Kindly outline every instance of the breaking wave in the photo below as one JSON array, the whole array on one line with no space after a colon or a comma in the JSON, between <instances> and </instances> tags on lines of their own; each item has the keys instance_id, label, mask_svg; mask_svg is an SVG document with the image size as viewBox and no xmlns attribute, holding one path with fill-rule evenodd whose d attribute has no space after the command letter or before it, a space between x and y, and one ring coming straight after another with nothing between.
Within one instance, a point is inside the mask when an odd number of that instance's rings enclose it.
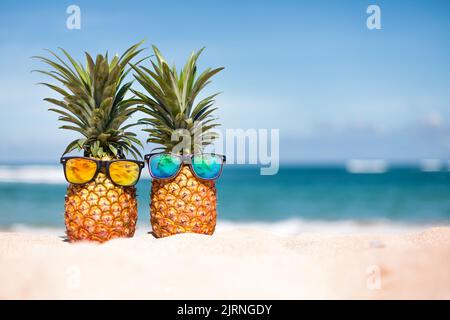
<instances>
[{"instance_id":1,"label":"breaking wave","mask_svg":"<svg viewBox=\"0 0 450 320\"><path fill-rule=\"evenodd\" d=\"M20 183L43 184L66 184L62 167L58 166L48 165L38 165L16 166L6 166L2 165L4 166L0 166L0 182L11 183ZM147 170L143 170L141 179L149 179L148 175Z\"/></svg>"},{"instance_id":2,"label":"breaking wave","mask_svg":"<svg viewBox=\"0 0 450 320\"><path fill-rule=\"evenodd\" d=\"M418 224L400 223L387 220L381 220L366 222L346 220L342 221L327 221L296 219L289 219L276 222L238 222L223 220L218 220L216 230L218 232L238 230L239 229L249 229L257 231L263 231L281 235L297 235L307 233L346 234L371 233L390 234L414 232L423 230L430 227L441 226L443 224ZM64 235L65 231L65 227L51 227L16 224L6 228L7 231L54 235ZM151 229L150 224L140 221L137 225L136 235L146 235ZM5 230L5 228L0 228L0 230Z\"/></svg>"},{"instance_id":3,"label":"breaking wave","mask_svg":"<svg viewBox=\"0 0 450 320\"><path fill-rule=\"evenodd\" d=\"M0 182L23 183L45 183L56 184L65 183L64 175L62 169L56 166L49 166L37 165L35 166L0 166Z\"/></svg>"}]
</instances>

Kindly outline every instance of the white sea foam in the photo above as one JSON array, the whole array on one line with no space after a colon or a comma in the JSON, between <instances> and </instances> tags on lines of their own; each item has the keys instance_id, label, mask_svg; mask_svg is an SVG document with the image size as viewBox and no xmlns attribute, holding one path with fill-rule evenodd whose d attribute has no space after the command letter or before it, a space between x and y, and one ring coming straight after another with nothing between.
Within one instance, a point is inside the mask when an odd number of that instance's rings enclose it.
<instances>
[{"instance_id":1,"label":"white sea foam","mask_svg":"<svg viewBox=\"0 0 450 320\"><path fill-rule=\"evenodd\" d=\"M386 161L384 160L367 160L357 159L353 159L348 161L347 160L346 167L347 171L351 173L369 173L373 174L378 173L384 173L388 170L388 166Z\"/></svg>"},{"instance_id":2,"label":"white sea foam","mask_svg":"<svg viewBox=\"0 0 450 320\"><path fill-rule=\"evenodd\" d=\"M442 170L444 166L444 164L442 160L440 159L425 159L421 161L420 165L420 169L425 172L437 172Z\"/></svg>"},{"instance_id":3,"label":"white sea foam","mask_svg":"<svg viewBox=\"0 0 450 320\"><path fill-rule=\"evenodd\" d=\"M0 166L0 182L23 183L47 183L54 184L65 183L63 171L61 167L46 165L48 166L38 165L33 166Z\"/></svg>"},{"instance_id":4,"label":"white sea foam","mask_svg":"<svg viewBox=\"0 0 450 320\"><path fill-rule=\"evenodd\" d=\"M219 221L217 227L218 230L227 230L239 228L245 228L268 231L276 234L285 235L293 235L305 233L328 233L345 234L368 233L380 233L389 234L416 231L422 230L437 225L427 224L414 224L395 222L387 220L380 220L368 222L355 221L351 220L336 221L314 220L307 220L295 218L276 222L251 222L245 223L241 222Z\"/></svg>"},{"instance_id":5,"label":"white sea foam","mask_svg":"<svg viewBox=\"0 0 450 320\"><path fill-rule=\"evenodd\" d=\"M0 165L0 182L14 183L53 184L64 184L66 183L63 171L62 166L42 165L11 166ZM143 170L141 177L141 180L145 180L150 178L147 170Z\"/></svg>"},{"instance_id":6,"label":"white sea foam","mask_svg":"<svg viewBox=\"0 0 450 320\"><path fill-rule=\"evenodd\" d=\"M306 233L348 234L369 233L378 233L385 234L404 233L418 231L431 227L438 226L437 224L414 224L402 223L385 220L381 220L361 223L363 222L349 220L343 221L325 221L315 220L289 219L276 222L235 222L220 220L218 221L216 230L219 232L237 229L249 229L269 232L281 235L296 235ZM6 229L8 231L61 236L65 234L64 226L59 227L42 227L18 224ZM150 225L142 222L137 225L136 235L144 235L151 231ZM0 230L5 229L0 227Z\"/></svg>"}]
</instances>

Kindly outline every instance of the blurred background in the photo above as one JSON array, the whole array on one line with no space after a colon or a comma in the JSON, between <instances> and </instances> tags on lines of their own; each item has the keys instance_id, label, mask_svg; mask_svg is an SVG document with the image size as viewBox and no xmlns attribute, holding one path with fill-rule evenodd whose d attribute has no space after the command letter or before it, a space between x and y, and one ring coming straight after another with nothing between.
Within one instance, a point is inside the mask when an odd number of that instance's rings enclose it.
<instances>
[{"instance_id":1,"label":"blurred background","mask_svg":"<svg viewBox=\"0 0 450 320\"><path fill-rule=\"evenodd\" d=\"M295 232L305 229L332 227L354 228L377 225L382 227L448 224L450 219L450 3L446 1L324 1L139 1L131 0L124 2L98 1L2 1L0 5L0 86L1 90L0 163L0 225L2 229L40 227L63 228L63 202L66 186L58 161L68 142L77 137L58 128L57 115L46 110L51 106L41 99L55 94L35 83L43 81L42 76L29 71L44 67L29 57L46 54L43 49L64 48L83 62L83 53L122 52L132 44L146 38L146 48L155 43L171 62L181 66L192 51L207 46L199 62L200 68L224 66L225 70L217 76L205 93L224 91L217 99L222 129L279 129L280 171L274 176L260 176L259 165L227 165L219 181L219 219L222 224L249 223L266 223ZM145 175L139 184L140 220L142 228L148 228L150 179ZM67 29L66 22L71 14L66 11L71 4L81 9L81 29ZM381 29L369 29L367 7L374 4L379 6ZM151 152L152 146L148 145L144 152Z\"/></svg>"}]
</instances>

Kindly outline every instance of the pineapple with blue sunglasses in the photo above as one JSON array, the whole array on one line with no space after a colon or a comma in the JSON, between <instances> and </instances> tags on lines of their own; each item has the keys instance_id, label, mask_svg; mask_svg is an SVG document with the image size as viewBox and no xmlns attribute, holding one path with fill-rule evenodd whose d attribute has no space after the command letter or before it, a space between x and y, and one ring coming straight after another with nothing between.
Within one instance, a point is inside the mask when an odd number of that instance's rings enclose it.
<instances>
[{"instance_id":1,"label":"pineapple with blue sunglasses","mask_svg":"<svg viewBox=\"0 0 450 320\"><path fill-rule=\"evenodd\" d=\"M151 61L152 70L143 66L135 68L135 77L145 90L146 94L134 90L142 104L141 110L149 116L139 121L147 127L143 130L149 134L147 142L157 143L160 153L152 153L145 156L152 178L151 199L151 222L154 235L159 238L181 233L191 232L211 235L215 231L217 213L216 211L217 193L214 181L219 178L226 157L220 155L202 152L203 148L212 143L215 137L213 129L218 126L213 116L216 93L195 103L199 93L210 81L212 77L224 68L208 69L197 75L197 60L203 49L191 55L182 70L178 73L175 67L170 67L157 48L153 46L156 61ZM179 153L175 151L179 142L172 139L178 130L189 132L191 144L186 148L182 148Z\"/></svg>"}]
</instances>

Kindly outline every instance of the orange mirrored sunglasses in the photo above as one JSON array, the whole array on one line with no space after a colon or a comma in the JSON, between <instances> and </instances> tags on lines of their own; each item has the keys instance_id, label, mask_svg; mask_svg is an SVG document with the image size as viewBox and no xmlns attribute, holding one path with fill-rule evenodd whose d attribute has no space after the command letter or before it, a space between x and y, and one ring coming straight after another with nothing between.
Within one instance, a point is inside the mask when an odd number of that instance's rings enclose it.
<instances>
[{"instance_id":1,"label":"orange mirrored sunglasses","mask_svg":"<svg viewBox=\"0 0 450 320\"><path fill-rule=\"evenodd\" d=\"M144 166L144 162L140 161L123 159L107 161L100 160L84 157L62 157L60 161L64 168L65 179L70 183L79 185L88 183L94 180L98 174L103 168L105 169L103 173L116 185L121 186L134 186L139 180L142 169Z\"/></svg>"}]
</instances>

